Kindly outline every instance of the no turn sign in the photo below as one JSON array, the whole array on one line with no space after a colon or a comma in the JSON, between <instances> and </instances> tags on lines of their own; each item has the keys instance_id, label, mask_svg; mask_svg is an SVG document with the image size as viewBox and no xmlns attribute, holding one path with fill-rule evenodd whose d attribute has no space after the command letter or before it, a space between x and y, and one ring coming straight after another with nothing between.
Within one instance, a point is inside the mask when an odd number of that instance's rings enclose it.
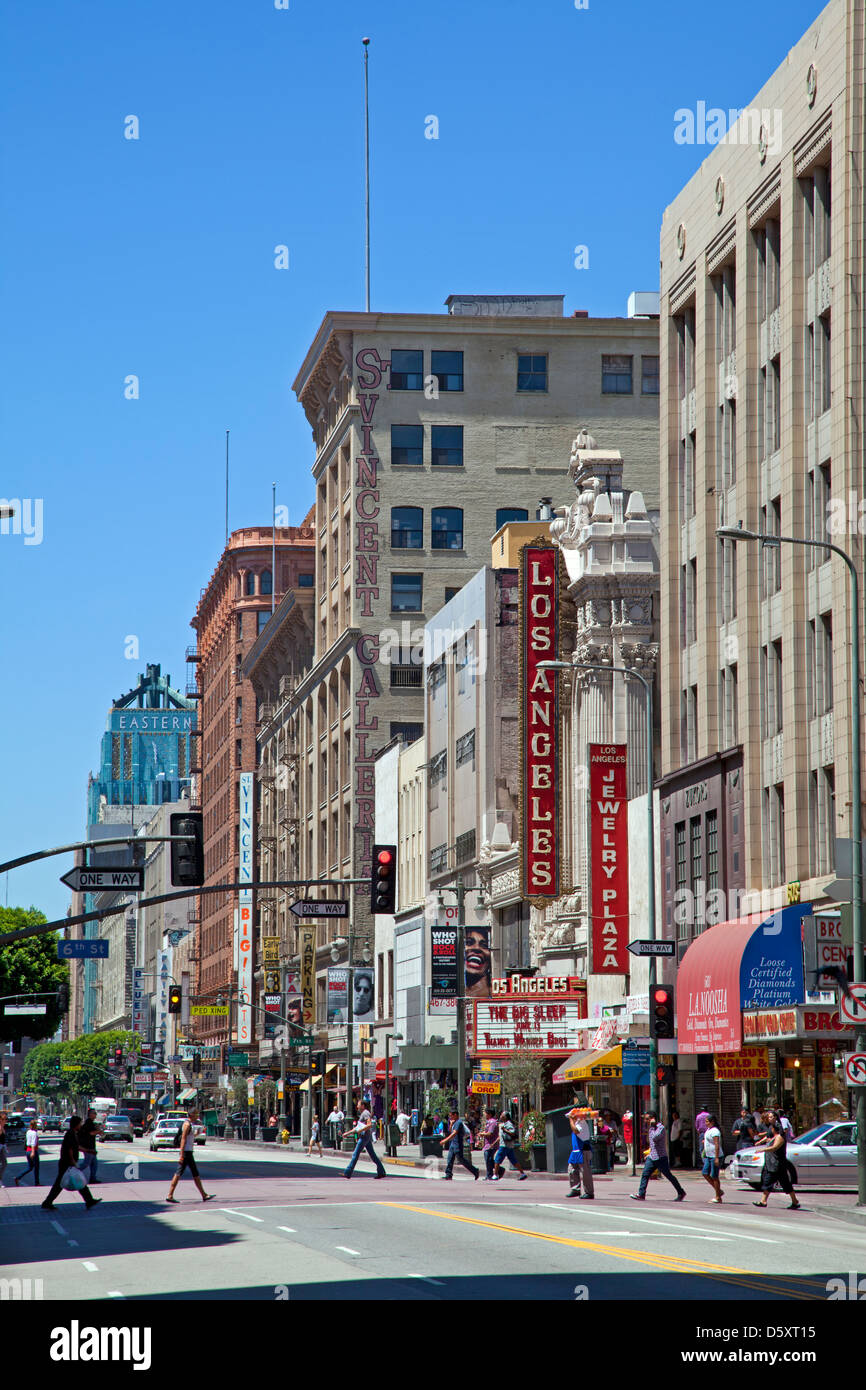
<instances>
[{"instance_id":1,"label":"no turn sign","mask_svg":"<svg viewBox=\"0 0 866 1390\"><path fill-rule=\"evenodd\" d=\"M851 983L849 987L849 995L842 994L840 1002L840 1011L845 1019L856 1024L866 1023L866 983Z\"/></svg>"},{"instance_id":2,"label":"no turn sign","mask_svg":"<svg viewBox=\"0 0 866 1390\"><path fill-rule=\"evenodd\" d=\"M844 1063L846 1083L850 1086L866 1086L866 1054L862 1053L845 1054Z\"/></svg>"}]
</instances>

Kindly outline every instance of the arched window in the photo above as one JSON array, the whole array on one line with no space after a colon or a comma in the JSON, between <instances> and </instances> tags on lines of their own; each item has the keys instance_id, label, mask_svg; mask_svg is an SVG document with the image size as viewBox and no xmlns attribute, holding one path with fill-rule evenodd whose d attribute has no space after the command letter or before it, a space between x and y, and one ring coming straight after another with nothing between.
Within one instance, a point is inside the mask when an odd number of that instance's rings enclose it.
<instances>
[{"instance_id":1,"label":"arched window","mask_svg":"<svg viewBox=\"0 0 866 1390\"><path fill-rule=\"evenodd\" d=\"M246 596L253 596L256 592L256 579L255 572L249 570L246 575L245 586L245 592Z\"/></svg>"},{"instance_id":2,"label":"arched window","mask_svg":"<svg viewBox=\"0 0 866 1390\"><path fill-rule=\"evenodd\" d=\"M432 509L431 540L432 549L454 549L461 550L463 546L463 510L459 508L445 507L441 507Z\"/></svg>"},{"instance_id":3,"label":"arched window","mask_svg":"<svg viewBox=\"0 0 866 1390\"><path fill-rule=\"evenodd\" d=\"M391 548L423 548L423 509L414 507L392 507L391 512Z\"/></svg>"},{"instance_id":4,"label":"arched window","mask_svg":"<svg viewBox=\"0 0 866 1390\"><path fill-rule=\"evenodd\" d=\"M260 580L260 586L259 591L261 595L271 595L273 590L272 579L272 574L270 570L265 570L261 573Z\"/></svg>"},{"instance_id":5,"label":"arched window","mask_svg":"<svg viewBox=\"0 0 866 1390\"><path fill-rule=\"evenodd\" d=\"M520 521L528 521L528 509L512 507L506 507L504 508L498 508L496 512L496 528L498 531L501 527L509 522Z\"/></svg>"}]
</instances>

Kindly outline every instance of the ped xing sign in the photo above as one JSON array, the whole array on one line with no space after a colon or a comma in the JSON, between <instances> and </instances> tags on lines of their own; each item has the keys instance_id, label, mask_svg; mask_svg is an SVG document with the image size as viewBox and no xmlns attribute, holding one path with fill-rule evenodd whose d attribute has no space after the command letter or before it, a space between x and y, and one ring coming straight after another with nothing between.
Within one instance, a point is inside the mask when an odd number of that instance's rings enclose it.
<instances>
[{"instance_id":1,"label":"ped xing sign","mask_svg":"<svg viewBox=\"0 0 866 1390\"><path fill-rule=\"evenodd\" d=\"M190 1006L190 1015L199 1017L208 1016L227 1016L229 1011L229 1005L207 1004L209 1005L194 1005Z\"/></svg>"}]
</instances>

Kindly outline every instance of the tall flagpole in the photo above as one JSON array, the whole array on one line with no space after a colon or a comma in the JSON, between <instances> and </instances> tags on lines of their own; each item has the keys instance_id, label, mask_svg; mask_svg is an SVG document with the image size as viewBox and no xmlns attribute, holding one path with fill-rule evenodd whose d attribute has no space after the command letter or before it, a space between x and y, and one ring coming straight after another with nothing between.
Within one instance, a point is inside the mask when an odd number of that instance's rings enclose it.
<instances>
[{"instance_id":1,"label":"tall flagpole","mask_svg":"<svg viewBox=\"0 0 866 1390\"><path fill-rule=\"evenodd\" d=\"M272 601L272 616L275 610L276 584L276 503L275 499L276 487L275 481L272 485L272 581L271 585L272 591L271 595Z\"/></svg>"},{"instance_id":2,"label":"tall flagpole","mask_svg":"<svg viewBox=\"0 0 866 1390\"><path fill-rule=\"evenodd\" d=\"M225 484L225 542L227 547L229 538L229 431L227 428L226 433L226 461Z\"/></svg>"},{"instance_id":3,"label":"tall flagpole","mask_svg":"<svg viewBox=\"0 0 866 1390\"><path fill-rule=\"evenodd\" d=\"M365 37L362 41L364 48L364 83L365 105L365 203L366 225L365 248L365 306L366 312L370 313L370 284L371 280L370 261L370 153L369 130L368 69L369 38Z\"/></svg>"}]
</instances>

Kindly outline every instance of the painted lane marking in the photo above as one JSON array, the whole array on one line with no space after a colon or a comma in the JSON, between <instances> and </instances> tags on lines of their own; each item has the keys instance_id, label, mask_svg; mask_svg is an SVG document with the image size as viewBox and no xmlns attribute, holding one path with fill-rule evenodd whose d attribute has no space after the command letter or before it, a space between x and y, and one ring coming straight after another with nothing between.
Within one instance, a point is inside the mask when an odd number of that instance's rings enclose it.
<instances>
[{"instance_id":1,"label":"painted lane marking","mask_svg":"<svg viewBox=\"0 0 866 1390\"><path fill-rule=\"evenodd\" d=\"M50 1224L54 1227L57 1232L65 1236L69 1234L62 1226L58 1221L52 1219Z\"/></svg>"},{"instance_id":2,"label":"painted lane marking","mask_svg":"<svg viewBox=\"0 0 866 1390\"><path fill-rule=\"evenodd\" d=\"M278 1226L277 1229L283 1231L287 1233L297 1233L295 1228L290 1228L286 1226Z\"/></svg>"},{"instance_id":3,"label":"painted lane marking","mask_svg":"<svg viewBox=\"0 0 866 1390\"><path fill-rule=\"evenodd\" d=\"M620 1214L612 1212L605 1212L605 1217L609 1219L618 1219L629 1222L658 1226L672 1227L671 1235L675 1235L682 1231L711 1233L712 1229L666 1219L653 1219L630 1214ZM765 1237L750 1236L737 1232L734 1238L753 1241L757 1243L765 1243L778 1244L778 1241ZM581 1212L575 1212L573 1208L565 1209L555 1204L536 1204L547 1209L559 1211L569 1210L574 1216L580 1216Z\"/></svg>"},{"instance_id":4,"label":"painted lane marking","mask_svg":"<svg viewBox=\"0 0 866 1390\"><path fill-rule=\"evenodd\" d=\"M405 1276L406 1278L418 1279L433 1285L444 1287L445 1285L445 1281L441 1281L421 1274L413 1273Z\"/></svg>"},{"instance_id":5,"label":"painted lane marking","mask_svg":"<svg viewBox=\"0 0 866 1390\"><path fill-rule=\"evenodd\" d=\"M641 1263L670 1272L699 1274L714 1280L743 1287L778 1293L778 1286L759 1282L759 1278L773 1278L786 1283L790 1282L790 1276L759 1276L758 1281L751 1271L735 1267L711 1264L686 1257L678 1257L602 1245L525 1229L412 1205L383 1201L379 1205L500 1231L579 1249L584 1249L636 1263ZM785 1290L785 1297L810 1301L826 1301L826 1287L816 1281L800 1280L797 1287ZM803 1286L811 1285L822 1290L820 1294L806 1292Z\"/></svg>"},{"instance_id":6,"label":"painted lane marking","mask_svg":"<svg viewBox=\"0 0 866 1390\"><path fill-rule=\"evenodd\" d=\"M346 1246L338 1245L333 1248L342 1251L353 1256L359 1256L361 1253Z\"/></svg>"},{"instance_id":7,"label":"painted lane marking","mask_svg":"<svg viewBox=\"0 0 866 1390\"><path fill-rule=\"evenodd\" d=\"M675 1239L675 1235L666 1235L660 1234L631 1232L619 1230L610 1231L598 1230L589 1230L582 1233L588 1236L602 1237L615 1236L632 1239L644 1238L657 1239ZM699 1235L695 1239L710 1243L732 1243L735 1237L723 1237Z\"/></svg>"},{"instance_id":8,"label":"painted lane marking","mask_svg":"<svg viewBox=\"0 0 866 1390\"><path fill-rule=\"evenodd\" d=\"M263 1218L258 1217L246 1212L233 1209L222 1208L221 1211L225 1213L237 1215L258 1223L263 1223Z\"/></svg>"},{"instance_id":9,"label":"painted lane marking","mask_svg":"<svg viewBox=\"0 0 866 1390\"><path fill-rule=\"evenodd\" d=\"M109 1291L106 1297L113 1298L125 1299L125 1294L119 1291Z\"/></svg>"},{"instance_id":10,"label":"painted lane marking","mask_svg":"<svg viewBox=\"0 0 866 1390\"><path fill-rule=\"evenodd\" d=\"M91 1272L98 1272L98 1266L90 1261L82 1261L83 1265L85 1269Z\"/></svg>"}]
</instances>

